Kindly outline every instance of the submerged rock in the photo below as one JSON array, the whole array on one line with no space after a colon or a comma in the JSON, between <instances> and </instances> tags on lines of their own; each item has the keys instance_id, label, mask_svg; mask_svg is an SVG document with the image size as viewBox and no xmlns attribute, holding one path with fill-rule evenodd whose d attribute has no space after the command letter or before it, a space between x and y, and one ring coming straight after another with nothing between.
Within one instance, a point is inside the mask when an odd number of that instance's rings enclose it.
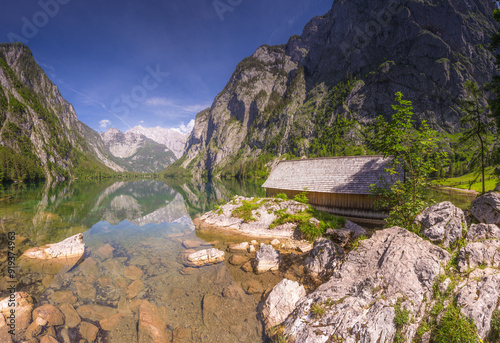
<instances>
[{"instance_id":1,"label":"submerged rock","mask_svg":"<svg viewBox=\"0 0 500 343\"><path fill-rule=\"evenodd\" d=\"M397 330L394 323L395 311L394 307L398 299L402 300L401 306L410 311L412 320L403 333L406 341L411 341L424 314L421 310L424 301L432 298L434 281L451 258L448 252L402 228L395 227L378 231L369 239L363 240L358 248L348 254L345 261L329 280L315 291L298 301L296 309L285 321L285 335L298 342L309 343L326 342L332 337L345 342L392 342ZM325 313L318 315L320 309Z\"/></svg>"},{"instance_id":2,"label":"submerged rock","mask_svg":"<svg viewBox=\"0 0 500 343\"><path fill-rule=\"evenodd\" d=\"M18 340L23 337L26 330L30 324L32 317L32 313L34 306L32 297L28 294L24 292L14 292L15 308L16 312L15 313L15 338ZM0 300L0 312L6 320L6 326L10 324L11 311L12 307L9 305L11 298L9 297Z\"/></svg>"},{"instance_id":3,"label":"submerged rock","mask_svg":"<svg viewBox=\"0 0 500 343\"><path fill-rule=\"evenodd\" d=\"M342 248L334 243L330 240L325 238L320 238L314 242L313 250L310 251L305 261L305 266L306 270L311 276L325 279L330 277L334 271L340 264L344 255Z\"/></svg>"},{"instance_id":4,"label":"submerged rock","mask_svg":"<svg viewBox=\"0 0 500 343\"><path fill-rule=\"evenodd\" d=\"M256 273L262 273L267 271L278 270L280 265L281 260L281 256L280 252L276 250L270 245L261 244L260 248L257 252L256 257L255 269Z\"/></svg>"},{"instance_id":5,"label":"submerged rock","mask_svg":"<svg viewBox=\"0 0 500 343\"><path fill-rule=\"evenodd\" d=\"M166 325L161 316L157 307L153 304L148 301L144 300L141 304L139 308L138 338L138 343L168 343L166 332L165 331Z\"/></svg>"},{"instance_id":6,"label":"submerged rock","mask_svg":"<svg viewBox=\"0 0 500 343\"><path fill-rule=\"evenodd\" d=\"M266 331L277 325L281 324L295 308L296 303L302 298L306 296L305 288L297 282L286 279L284 279L273 288L265 302L262 311L262 316L264 319L265 327Z\"/></svg>"},{"instance_id":7,"label":"submerged rock","mask_svg":"<svg viewBox=\"0 0 500 343\"><path fill-rule=\"evenodd\" d=\"M97 336L99 329L94 325L88 322L82 321L79 325L79 331L81 336L88 342L94 342Z\"/></svg>"},{"instance_id":8,"label":"submerged rock","mask_svg":"<svg viewBox=\"0 0 500 343\"><path fill-rule=\"evenodd\" d=\"M224 252L214 248L206 249L196 252L187 255L186 260L184 264L191 267L199 267L208 265L212 264L216 264L224 261L224 257L225 253Z\"/></svg>"},{"instance_id":9,"label":"submerged rock","mask_svg":"<svg viewBox=\"0 0 500 343\"><path fill-rule=\"evenodd\" d=\"M64 315L59 309L54 306L49 304L45 304L35 309L32 314L33 320L36 320L37 318L41 318L47 321L49 326L56 326L64 324Z\"/></svg>"},{"instance_id":10,"label":"submerged rock","mask_svg":"<svg viewBox=\"0 0 500 343\"><path fill-rule=\"evenodd\" d=\"M496 192L489 192L475 199L472 203L470 211L471 215L475 217L480 223L493 224L500 226L500 193Z\"/></svg>"},{"instance_id":11,"label":"submerged rock","mask_svg":"<svg viewBox=\"0 0 500 343\"><path fill-rule=\"evenodd\" d=\"M440 243L442 242L445 247L448 247L461 237L463 228L466 227L465 217L463 211L459 208L455 206L449 201L445 201L434 205L425 209L424 211L415 217L415 223L422 226L421 233L433 242Z\"/></svg>"}]
</instances>

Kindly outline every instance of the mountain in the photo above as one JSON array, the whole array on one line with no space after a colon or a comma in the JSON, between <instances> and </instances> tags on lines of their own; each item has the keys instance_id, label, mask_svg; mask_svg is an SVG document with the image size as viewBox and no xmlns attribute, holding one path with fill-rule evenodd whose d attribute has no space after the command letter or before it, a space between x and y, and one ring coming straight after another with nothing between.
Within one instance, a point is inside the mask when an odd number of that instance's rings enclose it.
<instances>
[{"instance_id":1,"label":"mountain","mask_svg":"<svg viewBox=\"0 0 500 343\"><path fill-rule=\"evenodd\" d=\"M97 133L79 121L72 105L67 102L35 61L29 48L19 43L0 44L0 180L14 180L19 179L32 180L44 177L48 179L64 179L98 173L111 173L112 169L119 171L124 170L115 163Z\"/></svg>"},{"instance_id":2,"label":"mountain","mask_svg":"<svg viewBox=\"0 0 500 343\"><path fill-rule=\"evenodd\" d=\"M128 131L125 134L114 128L110 128L105 132L100 134L106 148L115 158L116 163L126 170L134 172L156 172L162 170L176 160L174 153L166 146L146 137L146 136Z\"/></svg>"},{"instance_id":3,"label":"mountain","mask_svg":"<svg viewBox=\"0 0 500 343\"><path fill-rule=\"evenodd\" d=\"M217 95L210 109L199 113L186 147L186 153L173 167L186 169L198 177L205 175L236 175L249 166L258 168L284 154L295 156L326 156L363 154L372 153L367 146L367 127L378 114L390 118L395 93L400 90L407 100L412 100L417 123L424 119L441 133L456 133L460 126L460 99L465 96L463 82L470 79L481 85L489 81L495 70L493 55L487 49L489 38L499 27L491 17L495 2L488 0L394 0L388 1L336 0L328 14L314 18L305 26L302 35L291 37L286 45L259 47L254 54L240 62L224 89Z\"/></svg>"},{"instance_id":4,"label":"mountain","mask_svg":"<svg viewBox=\"0 0 500 343\"><path fill-rule=\"evenodd\" d=\"M185 147L189 134L182 134L174 130L159 127L151 128L146 128L139 125L134 127L126 132L129 132L137 134L141 134L152 140L156 142L164 145L167 147L175 154L176 158L179 158L183 155Z\"/></svg>"}]
</instances>

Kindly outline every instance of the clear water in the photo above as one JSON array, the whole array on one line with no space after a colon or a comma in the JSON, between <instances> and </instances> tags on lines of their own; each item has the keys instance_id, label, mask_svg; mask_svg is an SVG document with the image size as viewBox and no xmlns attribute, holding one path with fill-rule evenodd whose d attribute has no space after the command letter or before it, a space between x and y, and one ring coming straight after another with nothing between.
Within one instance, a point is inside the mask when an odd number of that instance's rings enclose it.
<instances>
[{"instance_id":1,"label":"clear water","mask_svg":"<svg viewBox=\"0 0 500 343\"><path fill-rule=\"evenodd\" d=\"M236 182L208 184L170 184L157 180L129 181L77 182L61 184L13 185L0 191L0 263L2 280L0 284L1 298L6 297L7 253L7 232L16 232L15 248L18 256L31 247L57 242L80 232L84 233L86 252L84 261L69 271L56 266L26 265L19 262L17 291L25 291L33 297L37 306L47 303L59 306L61 296L72 294L72 306L77 309L84 305L102 305L128 315L132 324L105 331L95 317L83 319L99 327L97 342L137 342L137 307L142 299L155 304L166 325L167 340L177 342L265 342L258 313L259 304L267 292L284 277L304 283L308 282L294 256L288 258L285 268L277 272L255 275L227 262L232 254L227 251L228 244L250 239L235 236L221 235L208 236L196 232L192 219L213 208L216 204L237 194L248 196L263 196L264 192L258 184ZM213 247L227 252L225 262L207 267L186 269L180 257L186 250L182 244L186 240L199 241L201 245L198 249ZM72 342L79 342L82 337L78 328L67 327ZM463 208L471 200L458 196L451 200ZM436 200L441 201L440 194L432 194ZM244 259L252 258L252 254L245 254Z\"/></svg>"}]
</instances>

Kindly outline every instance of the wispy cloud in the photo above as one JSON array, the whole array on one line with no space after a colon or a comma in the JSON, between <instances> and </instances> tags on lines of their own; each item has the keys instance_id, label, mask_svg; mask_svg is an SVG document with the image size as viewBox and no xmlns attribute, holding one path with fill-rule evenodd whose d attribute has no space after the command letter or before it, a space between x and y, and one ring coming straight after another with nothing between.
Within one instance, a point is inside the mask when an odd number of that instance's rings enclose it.
<instances>
[{"instance_id":1,"label":"wispy cloud","mask_svg":"<svg viewBox=\"0 0 500 343\"><path fill-rule=\"evenodd\" d=\"M171 129L171 130L176 131L183 134L187 134L191 132L194 126L195 121L193 118L186 126L183 122L178 126L180 127L172 128Z\"/></svg>"},{"instance_id":2,"label":"wispy cloud","mask_svg":"<svg viewBox=\"0 0 500 343\"><path fill-rule=\"evenodd\" d=\"M210 104L201 104L181 105L177 104L174 100L168 99L164 97L153 97L145 100L145 104L152 107L168 108L175 109L181 112L188 113L197 113L206 108L210 106Z\"/></svg>"},{"instance_id":3,"label":"wispy cloud","mask_svg":"<svg viewBox=\"0 0 500 343\"><path fill-rule=\"evenodd\" d=\"M99 127L103 129L104 129L111 125L111 121L110 121L106 119L99 121Z\"/></svg>"}]
</instances>

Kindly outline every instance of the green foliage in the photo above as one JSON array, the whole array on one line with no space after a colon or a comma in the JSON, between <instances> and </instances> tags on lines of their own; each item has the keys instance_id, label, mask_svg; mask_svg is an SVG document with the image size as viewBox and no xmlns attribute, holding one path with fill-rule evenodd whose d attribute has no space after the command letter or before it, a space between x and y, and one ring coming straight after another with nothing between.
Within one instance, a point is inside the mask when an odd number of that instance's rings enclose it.
<instances>
[{"instance_id":1,"label":"green foliage","mask_svg":"<svg viewBox=\"0 0 500 343\"><path fill-rule=\"evenodd\" d=\"M0 182L9 182L18 180L23 181L34 181L44 179L44 173L40 166L40 162L36 156L32 155L31 152L25 153L19 153L9 147L0 147L0 168L2 176Z\"/></svg>"},{"instance_id":2,"label":"green foliage","mask_svg":"<svg viewBox=\"0 0 500 343\"><path fill-rule=\"evenodd\" d=\"M313 304L311 307L311 313L317 318L318 318L322 317L325 313L325 308L323 305L319 304Z\"/></svg>"},{"instance_id":3,"label":"green foliage","mask_svg":"<svg viewBox=\"0 0 500 343\"><path fill-rule=\"evenodd\" d=\"M433 329L432 336L432 341L436 343L478 343L480 340L477 334L476 328L473 322L462 314L459 307L452 303L447 309L438 326Z\"/></svg>"},{"instance_id":4,"label":"green foliage","mask_svg":"<svg viewBox=\"0 0 500 343\"><path fill-rule=\"evenodd\" d=\"M486 86L487 90L491 91L495 96L489 100L489 104L493 115L497 122L497 130L500 130L500 75L496 74L498 75L493 75L491 82ZM491 37L491 41L489 46L489 50L494 53L500 48L500 29ZM500 22L500 9L496 8L493 12L493 17L495 21ZM500 53L495 55L496 60L495 63L497 71L500 70Z\"/></svg>"},{"instance_id":5,"label":"green foliage","mask_svg":"<svg viewBox=\"0 0 500 343\"><path fill-rule=\"evenodd\" d=\"M482 193L485 193L485 178L486 156L490 150L490 144L488 144L488 137L491 133L492 123L490 119L485 115L486 109L481 103L482 91L478 88L477 84L471 81L465 81L466 98L461 102L464 115L461 119L461 123L463 126L460 142L472 147L474 143L479 142L479 147L472 149L476 152L471 161L471 166L479 172L482 176Z\"/></svg>"},{"instance_id":6,"label":"green foliage","mask_svg":"<svg viewBox=\"0 0 500 343\"><path fill-rule=\"evenodd\" d=\"M490 342L499 342L500 340L500 311L497 307L493 312L491 320L490 329L487 339Z\"/></svg>"},{"instance_id":7,"label":"green foliage","mask_svg":"<svg viewBox=\"0 0 500 343\"><path fill-rule=\"evenodd\" d=\"M294 196L293 200L294 200L301 203L307 204L309 203L309 199L307 197L307 192L305 191Z\"/></svg>"},{"instance_id":8,"label":"green foliage","mask_svg":"<svg viewBox=\"0 0 500 343\"><path fill-rule=\"evenodd\" d=\"M368 237L364 235L361 235L352 241L350 248L352 250L354 250L360 246L362 241L368 239Z\"/></svg>"},{"instance_id":9,"label":"green foliage","mask_svg":"<svg viewBox=\"0 0 500 343\"><path fill-rule=\"evenodd\" d=\"M270 229L285 223L296 223L300 232L305 239L312 241L325 234L326 230L330 228L339 228L346 223L345 218L336 216L329 213L316 210L310 207L306 210L295 214L289 214L284 210L276 211L277 219L270 225ZM320 221L319 225L311 223L311 218L315 218Z\"/></svg>"},{"instance_id":10,"label":"green foliage","mask_svg":"<svg viewBox=\"0 0 500 343\"><path fill-rule=\"evenodd\" d=\"M280 193L276 195L276 199L277 198L284 200L288 200L288 198L287 194L281 193Z\"/></svg>"},{"instance_id":11,"label":"green foliage","mask_svg":"<svg viewBox=\"0 0 500 343\"><path fill-rule=\"evenodd\" d=\"M397 225L408 229L412 229L414 217L430 203L424 198L425 189L429 186L429 174L436 170L434 166L436 161L446 158L446 153L438 151L437 133L429 127L425 121L421 122L420 128L416 128L412 119L413 109L411 101L403 100L403 94L399 92L395 95L396 104L391 106L396 112L392 117L392 122L386 122L382 116L378 116L372 129L374 139L372 143L375 150L383 153L385 157L391 157L392 161L385 170L390 178L383 179L379 185L372 185L371 194L375 199L376 208L390 210L389 216L386 220L389 226Z\"/></svg>"},{"instance_id":12,"label":"green foliage","mask_svg":"<svg viewBox=\"0 0 500 343\"><path fill-rule=\"evenodd\" d=\"M232 215L233 217L237 217L243 219L246 223L257 220L256 219L251 212L259 208L262 204L256 202L260 199L256 198L254 199L249 201L247 200L243 200L241 206L233 210Z\"/></svg>"}]
</instances>

